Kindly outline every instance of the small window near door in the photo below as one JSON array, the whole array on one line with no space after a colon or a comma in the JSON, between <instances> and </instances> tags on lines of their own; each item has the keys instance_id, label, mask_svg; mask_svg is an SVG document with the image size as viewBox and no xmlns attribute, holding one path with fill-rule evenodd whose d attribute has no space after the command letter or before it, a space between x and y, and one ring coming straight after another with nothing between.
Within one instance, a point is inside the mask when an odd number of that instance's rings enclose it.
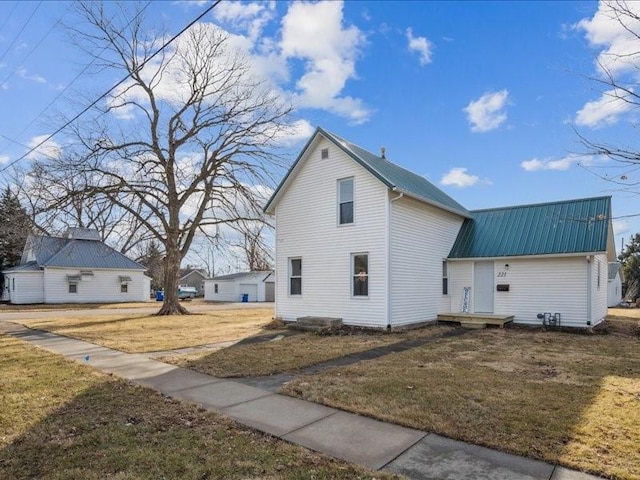
<instances>
[{"instance_id":1,"label":"small window near door","mask_svg":"<svg viewBox=\"0 0 640 480\"><path fill-rule=\"evenodd\" d=\"M368 297L368 282L369 278L368 267L368 254L352 254L352 276L353 280L352 285L352 295L355 297Z\"/></svg>"},{"instance_id":2,"label":"small window near door","mask_svg":"<svg viewBox=\"0 0 640 480\"><path fill-rule=\"evenodd\" d=\"M339 225L350 224L354 224L354 183L353 178L338 180L338 215Z\"/></svg>"},{"instance_id":3,"label":"small window near door","mask_svg":"<svg viewBox=\"0 0 640 480\"><path fill-rule=\"evenodd\" d=\"M16 277L12 278L12 290L15 291L15 278Z\"/></svg>"},{"instance_id":4,"label":"small window near door","mask_svg":"<svg viewBox=\"0 0 640 480\"><path fill-rule=\"evenodd\" d=\"M128 291L128 284L126 283L122 283L121 286L121 293L127 293Z\"/></svg>"},{"instance_id":5,"label":"small window near door","mask_svg":"<svg viewBox=\"0 0 640 480\"><path fill-rule=\"evenodd\" d=\"M77 292L77 284L75 283L70 283L68 286L68 293L71 293L76 294Z\"/></svg>"},{"instance_id":6,"label":"small window near door","mask_svg":"<svg viewBox=\"0 0 640 480\"><path fill-rule=\"evenodd\" d=\"M216 284L218 283L214 284L214 293L217 294L218 294L218 284Z\"/></svg>"},{"instance_id":7,"label":"small window near door","mask_svg":"<svg viewBox=\"0 0 640 480\"><path fill-rule=\"evenodd\" d=\"M444 295L448 295L448 265L446 260L442 262L442 294Z\"/></svg>"},{"instance_id":8,"label":"small window near door","mask_svg":"<svg viewBox=\"0 0 640 480\"><path fill-rule=\"evenodd\" d=\"M597 287L599 290L601 283L601 261L599 260L597 260L597 266L596 264L597 270Z\"/></svg>"},{"instance_id":9,"label":"small window near door","mask_svg":"<svg viewBox=\"0 0 640 480\"><path fill-rule=\"evenodd\" d=\"M302 271L302 262L301 258L289 258L289 295L301 295Z\"/></svg>"}]
</instances>

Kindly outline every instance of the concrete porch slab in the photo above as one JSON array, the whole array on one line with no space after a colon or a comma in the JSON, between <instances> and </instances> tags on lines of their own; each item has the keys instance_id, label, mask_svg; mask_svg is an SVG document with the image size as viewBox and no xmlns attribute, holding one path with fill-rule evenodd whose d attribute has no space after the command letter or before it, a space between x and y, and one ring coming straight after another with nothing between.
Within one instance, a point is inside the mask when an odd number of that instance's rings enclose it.
<instances>
[{"instance_id":1,"label":"concrete porch slab","mask_svg":"<svg viewBox=\"0 0 640 480\"><path fill-rule=\"evenodd\" d=\"M329 416L337 413L337 410L302 400L275 394L236 405L222 410L227 415L247 425L276 436L281 436Z\"/></svg>"},{"instance_id":2,"label":"concrete porch slab","mask_svg":"<svg viewBox=\"0 0 640 480\"><path fill-rule=\"evenodd\" d=\"M222 381L183 390L175 391L169 395L175 398L187 400L198 403L207 408L220 409L245 402L272 395L274 394L264 390L234 382L225 380L220 380Z\"/></svg>"},{"instance_id":3,"label":"concrete porch slab","mask_svg":"<svg viewBox=\"0 0 640 480\"><path fill-rule=\"evenodd\" d=\"M386 423L349 413L339 412L293 432L282 437L287 440L347 461L363 465L372 469L379 469L399 455L422 438L426 433L415 430Z\"/></svg>"},{"instance_id":4,"label":"concrete porch slab","mask_svg":"<svg viewBox=\"0 0 640 480\"><path fill-rule=\"evenodd\" d=\"M433 434L429 434L411 448L387 465L385 469L418 480L548 480L553 472L554 467L546 463L500 452L483 447L449 439Z\"/></svg>"}]
</instances>

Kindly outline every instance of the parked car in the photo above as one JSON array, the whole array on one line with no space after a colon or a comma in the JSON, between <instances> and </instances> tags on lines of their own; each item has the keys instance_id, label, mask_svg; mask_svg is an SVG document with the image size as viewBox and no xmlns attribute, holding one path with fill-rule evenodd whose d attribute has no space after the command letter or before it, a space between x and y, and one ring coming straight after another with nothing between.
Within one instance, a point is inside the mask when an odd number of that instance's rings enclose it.
<instances>
[{"instance_id":1,"label":"parked car","mask_svg":"<svg viewBox=\"0 0 640 480\"><path fill-rule=\"evenodd\" d=\"M179 299L192 299L196 297L198 292L196 288L188 285L180 285L178 289L178 295Z\"/></svg>"}]
</instances>

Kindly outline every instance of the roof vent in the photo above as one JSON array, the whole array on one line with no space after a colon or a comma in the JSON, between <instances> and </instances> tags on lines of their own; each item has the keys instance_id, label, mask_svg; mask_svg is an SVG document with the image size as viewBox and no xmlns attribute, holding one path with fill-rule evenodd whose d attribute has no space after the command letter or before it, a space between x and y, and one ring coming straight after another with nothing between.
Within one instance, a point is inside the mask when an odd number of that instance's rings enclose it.
<instances>
[{"instance_id":1,"label":"roof vent","mask_svg":"<svg viewBox=\"0 0 640 480\"><path fill-rule=\"evenodd\" d=\"M386 159L386 149L385 147L381 147L381 157L382 159Z\"/></svg>"},{"instance_id":2,"label":"roof vent","mask_svg":"<svg viewBox=\"0 0 640 480\"><path fill-rule=\"evenodd\" d=\"M70 239L85 240L101 241L100 235L98 231L94 229L82 228L68 228L67 232L65 233L64 237Z\"/></svg>"}]
</instances>

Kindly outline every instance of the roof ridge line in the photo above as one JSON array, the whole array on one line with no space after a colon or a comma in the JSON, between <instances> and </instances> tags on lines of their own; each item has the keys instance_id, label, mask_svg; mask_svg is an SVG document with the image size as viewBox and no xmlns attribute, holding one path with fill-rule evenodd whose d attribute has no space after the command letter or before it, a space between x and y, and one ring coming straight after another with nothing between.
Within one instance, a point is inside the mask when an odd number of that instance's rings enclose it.
<instances>
[{"instance_id":1,"label":"roof ridge line","mask_svg":"<svg viewBox=\"0 0 640 480\"><path fill-rule=\"evenodd\" d=\"M470 213L475 213L500 210L505 210L521 208L552 205L564 204L581 202L589 200L607 199L611 199L613 197L604 195L606 196L586 197L575 199L542 202L540 203L533 203L517 205L510 205L502 207L495 207L479 209L470 210Z\"/></svg>"}]
</instances>

